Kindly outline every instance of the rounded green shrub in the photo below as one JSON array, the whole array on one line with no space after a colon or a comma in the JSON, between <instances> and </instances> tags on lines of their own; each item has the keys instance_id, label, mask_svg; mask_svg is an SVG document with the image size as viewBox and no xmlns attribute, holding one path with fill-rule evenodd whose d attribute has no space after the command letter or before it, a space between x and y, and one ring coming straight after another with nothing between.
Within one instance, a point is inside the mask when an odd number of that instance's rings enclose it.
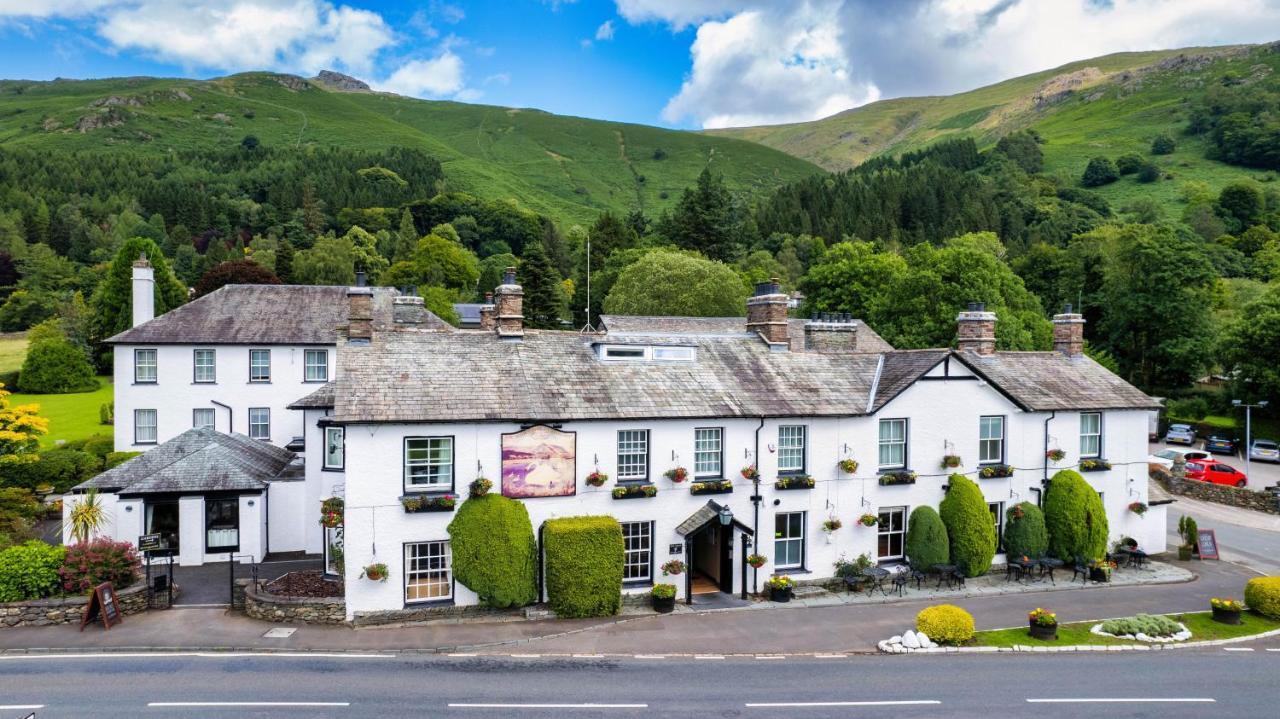
<instances>
[{"instance_id":1,"label":"rounded green shrub","mask_svg":"<svg viewBox=\"0 0 1280 719\"><path fill-rule=\"evenodd\" d=\"M943 604L925 608L918 613L916 619L916 630L925 633L931 640L941 644L957 645L970 641L975 633L975 625L972 616L962 608L953 605Z\"/></svg>"},{"instance_id":2,"label":"rounded green shrub","mask_svg":"<svg viewBox=\"0 0 1280 719\"><path fill-rule=\"evenodd\" d=\"M1244 590L1244 601L1250 609L1269 618L1280 620L1280 576L1258 577L1248 580Z\"/></svg>"},{"instance_id":3,"label":"rounded green shrub","mask_svg":"<svg viewBox=\"0 0 1280 719\"><path fill-rule=\"evenodd\" d=\"M1053 476L1044 500L1045 521L1049 536L1049 554L1068 563L1078 557L1088 560L1103 558L1106 553L1108 534L1108 522L1102 502L1097 492L1077 472L1070 470L1061 470Z\"/></svg>"},{"instance_id":4,"label":"rounded green shrub","mask_svg":"<svg viewBox=\"0 0 1280 719\"><path fill-rule=\"evenodd\" d=\"M986 500L977 484L963 475L953 474L949 479L950 488L940 505L940 516L945 525L950 546L951 562L969 577L980 576L988 572L995 554L997 543L994 524Z\"/></svg>"},{"instance_id":5,"label":"rounded green shrub","mask_svg":"<svg viewBox=\"0 0 1280 719\"><path fill-rule=\"evenodd\" d=\"M1011 558L1023 557L1036 558L1042 557L1049 548L1048 534L1043 511L1032 502L1022 502L1007 511L1004 535L1004 542L1007 556Z\"/></svg>"},{"instance_id":6,"label":"rounded green shrub","mask_svg":"<svg viewBox=\"0 0 1280 719\"><path fill-rule=\"evenodd\" d=\"M0 551L0 603L45 598L59 593L59 571L64 561L65 551L63 547L50 545L40 541L34 540Z\"/></svg>"},{"instance_id":7,"label":"rounded green shrub","mask_svg":"<svg viewBox=\"0 0 1280 719\"><path fill-rule=\"evenodd\" d=\"M624 549L621 528L616 519L606 516L582 516L547 520L543 529L546 586L549 606L562 618L614 615L620 610Z\"/></svg>"},{"instance_id":8,"label":"rounded green shrub","mask_svg":"<svg viewBox=\"0 0 1280 719\"><path fill-rule=\"evenodd\" d=\"M522 502L493 494L473 497L462 503L448 528L452 553L453 569L456 580L476 593L483 604L499 608L518 607L536 602L537 545L527 510Z\"/></svg>"},{"instance_id":9,"label":"rounded green shrub","mask_svg":"<svg viewBox=\"0 0 1280 719\"><path fill-rule=\"evenodd\" d=\"M30 346L19 375L18 388L23 392L41 394L56 394L94 391L99 386L86 353L63 337L52 337L36 342Z\"/></svg>"},{"instance_id":10,"label":"rounded green shrub","mask_svg":"<svg viewBox=\"0 0 1280 719\"><path fill-rule=\"evenodd\" d=\"M946 527L942 519L932 507L923 505L914 509L909 518L906 539L906 554L912 566L920 571L927 571L937 564L950 564L950 546Z\"/></svg>"},{"instance_id":11,"label":"rounded green shrub","mask_svg":"<svg viewBox=\"0 0 1280 719\"><path fill-rule=\"evenodd\" d=\"M33 462L0 462L0 485L28 488L33 490L43 485L49 485L57 492L64 492L76 485L96 475L102 468L102 460L82 451L63 448L56 448L41 452Z\"/></svg>"}]
</instances>

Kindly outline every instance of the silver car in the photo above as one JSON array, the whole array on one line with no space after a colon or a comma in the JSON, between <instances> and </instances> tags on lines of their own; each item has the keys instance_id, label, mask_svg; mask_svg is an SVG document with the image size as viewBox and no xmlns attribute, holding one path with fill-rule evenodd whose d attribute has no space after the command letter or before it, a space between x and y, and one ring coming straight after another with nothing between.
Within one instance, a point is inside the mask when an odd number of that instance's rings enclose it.
<instances>
[{"instance_id":1,"label":"silver car","mask_svg":"<svg viewBox=\"0 0 1280 719\"><path fill-rule=\"evenodd\" d=\"M1251 460L1271 462L1280 462L1280 446L1275 441L1262 439L1254 439L1249 450L1249 455Z\"/></svg>"},{"instance_id":2,"label":"silver car","mask_svg":"<svg viewBox=\"0 0 1280 719\"><path fill-rule=\"evenodd\" d=\"M1165 443L1177 443L1189 445L1194 445L1196 438L1196 432L1190 425L1184 424L1171 424L1168 429L1165 438Z\"/></svg>"}]
</instances>

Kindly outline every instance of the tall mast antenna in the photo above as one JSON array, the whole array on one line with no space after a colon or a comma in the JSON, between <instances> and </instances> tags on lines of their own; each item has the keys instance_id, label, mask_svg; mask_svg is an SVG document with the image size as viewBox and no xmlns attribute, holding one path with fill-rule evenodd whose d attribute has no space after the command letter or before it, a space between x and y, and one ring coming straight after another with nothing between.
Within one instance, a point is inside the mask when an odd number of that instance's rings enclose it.
<instances>
[{"instance_id":1,"label":"tall mast antenna","mask_svg":"<svg viewBox=\"0 0 1280 719\"><path fill-rule=\"evenodd\" d=\"M586 305L584 309L585 323L579 332L595 332L594 328L591 322L591 270L590 266L591 254L591 246L590 231L587 229L586 238L586 251L585 255L586 269Z\"/></svg>"}]
</instances>

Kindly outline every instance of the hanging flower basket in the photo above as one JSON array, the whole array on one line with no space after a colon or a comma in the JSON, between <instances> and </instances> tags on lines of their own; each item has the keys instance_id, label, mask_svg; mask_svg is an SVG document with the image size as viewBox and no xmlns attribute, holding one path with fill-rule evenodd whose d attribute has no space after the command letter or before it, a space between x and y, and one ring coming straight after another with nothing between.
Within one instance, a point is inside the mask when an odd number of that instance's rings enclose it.
<instances>
[{"instance_id":1,"label":"hanging flower basket","mask_svg":"<svg viewBox=\"0 0 1280 719\"><path fill-rule=\"evenodd\" d=\"M1054 448L1056 449L1051 449L1046 452L1046 458L1055 463L1063 460L1066 456L1065 450Z\"/></svg>"},{"instance_id":2,"label":"hanging flower basket","mask_svg":"<svg viewBox=\"0 0 1280 719\"><path fill-rule=\"evenodd\" d=\"M680 483L685 481L688 477L688 472L686 468L682 467L675 467L664 472L665 477L675 483Z\"/></svg>"},{"instance_id":3,"label":"hanging flower basket","mask_svg":"<svg viewBox=\"0 0 1280 719\"><path fill-rule=\"evenodd\" d=\"M959 468L962 464L962 458L958 455L944 455L941 461L941 468L946 469Z\"/></svg>"},{"instance_id":4,"label":"hanging flower basket","mask_svg":"<svg viewBox=\"0 0 1280 719\"><path fill-rule=\"evenodd\" d=\"M1128 510L1139 516L1143 516L1148 510L1148 504L1141 502L1133 502L1128 505Z\"/></svg>"},{"instance_id":5,"label":"hanging flower basket","mask_svg":"<svg viewBox=\"0 0 1280 719\"><path fill-rule=\"evenodd\" d=\"M608 475L595 470L585 478L586 483L595 487L599 487L605 484L609 479Z\"/></svg>"},{"instance_id":6,"label":"hanging flower basket","mask_svg":"<svg viewBox=\"0 0 1280 719\"><path fill-rule=\"evenodd\" d=\"M615 487L612 491L612 497L617 500L626 499L655 497L657 493L657 487L651 484L628 484Z\"/></svg>"},{"instance_id":7,"label":"hanging flower basket","mask_svg":"<svg viewBox=\"0 0 1280 719\"><path fill-rule=\"evenodd\" d=\"M851 458L848 458L842 459L838 462L839 469L843 472L851 475L856 473L859 465L857 461Z\"/></svg>"},{"instance_id":8,"label":"hanging flower basket","mask_svg":"<svg viewBox=\"0 0 1280 719\"><path fill-rule=\"evenodd\" d=\"M753 465L748 465L740 470L741 475L744 479L751 480L756 480L759 476L757 468Z\"/></svg>"},{"instance_id":9,"label":"hanging flower basket","mask_svg":"<svg viewBox=\"0 0 1280 719\"><path fill-rule=\"evenodd\" d=\"M331 497L324 500L322 504L320 524L324 527L329 528L336 528L342 526L344 522L344 499L336 497Z\"/></svg>"},{"instance_id":10,"label":"hanging flower basket","mask_svg":"<svg viewBox=\"0 0 1280 719\"><path fill-rule=\"evenodd\" d=\"M374 581L386 582L388 575L388 566L384 563L375 563L364 567L361 577Z\"/></svg>"},{"instance_id":11,"label":"hanging flower basket","mask_svg":"<svg viewBox=\"0 0 1280 719\"><path fill-rule=\"evenodd\" d=\"M748 565L755 569L758 569L764 565L769 560L765 556L758 554L751 554L746 557L746 561Z\"/></svg>"},{"instance_id":12,"label":"hanging flower basket","mask_svg":"<svg viewBox=\"0 0 1280 719\"><path fill-rule=\"evenodd\" d=\"M680 575L685 571L686 567L685 563L681 560L677 559L671 559L661 565L660 569L662 570L664 576L671 575Z\"/></svg>"},{"instance_id":13,"label":"hanging flower basket","mask_svg":"<svg viewBox=\"0 0 1280 719\"><path fill-rule=\"evenodd\" d=\"M471 497L484 497L491 489L493 484L491 480L483 477L479 477L470 483L469 490Z\"/></svg>"},{"instance_id":14,"label":"hanging flower basket","mask_svg":"<svg viewBox=\"0 0 1280 719\"><path fill-rule=\"evenodd\" d=\"M843 523L839 518L831 517L824 521L822 528L824 532L831 533L837 531L843 527Z\"/></svg>"},{"instance_id":15,"label":"hanging flower basket","mask_svg":"<svg viewBox=\"0 0 1280 719\"><path fill-rule=\"evenodd\" d=\"M865 513L859 517L859 523L864 526L869 527L873 527L878 525L878 516L870 513Z\"/></svg>"},{"instance_id":16,"label":"hanging flower basket","mask_svg":"<svg viewBox=\"0 0 1280 719\"><path fill-rule=\"evenodd\" d=\"M979 476L984 479L1013 477L1015 467L1005 464L984 465L979 471Z\"/></svg>"}]
</instances>

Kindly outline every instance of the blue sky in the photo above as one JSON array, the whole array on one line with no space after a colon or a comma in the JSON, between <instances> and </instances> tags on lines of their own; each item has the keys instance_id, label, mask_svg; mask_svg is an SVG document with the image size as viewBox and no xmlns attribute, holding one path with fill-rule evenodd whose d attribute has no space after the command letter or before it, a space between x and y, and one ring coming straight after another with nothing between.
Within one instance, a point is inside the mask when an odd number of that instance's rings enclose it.
<instances>
[{"instance_id":1,"label":"blue sky","mask_svg":"<svg viewBox=\"0 0 1280 719\"><path fill-rule=\"evenodd\" d=\"M310 75L325 67L347 72L380 89L418 97L534 107L558 113L686 128L715 127L811 120L875 100L906 95L949 93L1109 52L1280 40L1280 0L428 0L421 2L342 0L0 0L0 75L33 79L158 75L207 78L254 68Z\"/></svg>"}]
</instances>

